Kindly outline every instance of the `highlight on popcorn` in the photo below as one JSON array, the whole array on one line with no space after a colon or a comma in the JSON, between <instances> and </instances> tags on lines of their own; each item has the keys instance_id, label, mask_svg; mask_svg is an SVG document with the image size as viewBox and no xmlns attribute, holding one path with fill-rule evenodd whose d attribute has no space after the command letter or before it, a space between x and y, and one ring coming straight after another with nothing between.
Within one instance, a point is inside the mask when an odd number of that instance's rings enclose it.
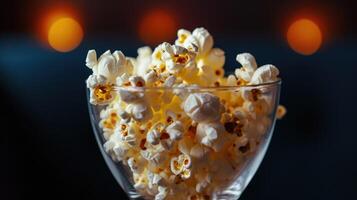
<instances>
[{"instance_id":1,"label":"highlight on popcorn","mask_svg":"<svg viewBox=\"0 0 357 200\"><path fill-rule=\"evenodd\" d=\"M85 65L93 71L86 81L90 94L90 104L102 106L99 125L105 139L104 149L113 160L126 166L131 175L130 180L139 194L146 198L159 200L166 199L213 199L217 192L229 186L242 172L247 161L255 154L267 132L271 129L273 120L282 118L286 112L285 107L276 105L277 101L273 85L280 81L278 68L270 64L258 66L254 56L248 53L240 53L236 56L237 67L233 74L226 75L224 70L225 54L222 49L214 48L214 39L205 28L197 28L192 32L182 29L178 30L175 44L165 42L153 49L146 47L139 48L137 58L129 57L120 51L107 51L98 57L95 50L88 51Z\"/></svg>"}]
</instances>

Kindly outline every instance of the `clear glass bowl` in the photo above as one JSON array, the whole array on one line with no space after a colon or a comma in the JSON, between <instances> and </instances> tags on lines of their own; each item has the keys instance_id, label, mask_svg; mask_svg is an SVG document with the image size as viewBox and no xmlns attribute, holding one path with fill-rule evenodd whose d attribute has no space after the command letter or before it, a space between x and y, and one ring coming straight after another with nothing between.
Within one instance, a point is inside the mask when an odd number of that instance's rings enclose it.
<instances>
[{"instance_id":1,"label":"clear glass bowl","mask_svg":"<svg viewBox=\"0 0 357 200\"><path fill-rule=\"evenodd\" d=\"M252 102L263 99L268 106L261 108L261 103L252 105L256 114L254 122L254 116L248 116L253 121L250 125L249 131L241 130L241 133L233 136L229 136L230 138L235 137L239 138L243 134L248 140L248 145L235 147L236 143L232 144L235 148L239 148L238 155L234 154L238 158L227 159L227 154L221 155L231 163L233 170L228 170L224 167L214 170L214 175L211 182L213 182L220 177L225 177L221 174L230 175L223 181L220 180L211 186L208 183L209 192L209 196L203 195L202 199L238 199L252 178L259 166L266 152L272 136L276 118L275 115L279 100L281 80L275 82L258 85L242 86L229 86L198 88L147 88L143 87L138 90L134 88L133 91L139 94L147 96L149 100L149 104L160 104L161 108L166 106L170 100L164 100L168 96L172 98L177 93L186 95L198 93L209 93L219 97L222 104L226 103L230 105L230 110L241 109L246 105L242 105L242 95L247 94ZM100 113L106 106L96 106L88 103L90 117L95 136L104 159L115 178L130 199L154 199L155 197L145 192L135 189L133 176L129 167L122 162L115 162L112 158L105 150L103 146L106 141L102 129L99 125L101 120ZM173 195L172 199L190 198L191 193L183 194L180 192L181 198L178 193ZM192 161L192 165L199 165L201 161L191 157ZM208 165L208 169L216 167L213 161ZM229 127L225 127L225 134L231 134ZM201 199L196 196L191 196L191 199ZM89 92L87 89L87 98L89 103ZM127 90L127 88L118 88L118 90L123 89ZM249 119L244 126L250 123ZM228 141L230 146L233 141ZM264 124L263 128L260 124Z\"/></svg>"}]
</instances>

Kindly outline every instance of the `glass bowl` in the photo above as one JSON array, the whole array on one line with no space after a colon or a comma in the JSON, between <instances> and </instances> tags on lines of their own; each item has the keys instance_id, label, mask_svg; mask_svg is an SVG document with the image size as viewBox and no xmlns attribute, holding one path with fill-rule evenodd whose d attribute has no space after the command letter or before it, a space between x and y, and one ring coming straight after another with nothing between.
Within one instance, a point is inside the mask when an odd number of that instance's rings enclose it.
<instances>
[{"instance_id":1,"label":"glass bowl","mask_svg":"<svg viewBox=\"0 0 357 200\"><path fill-rule=\"evenodd\" d=\"M155 145L149 144L145 139L154 124L160 121L167 127L174 120L182 120L185 124L189 123L182 131L181 140L170 140L171 147L162 151L166 160L160 164L159 171L150 164L151 160L144 160L139 167L145 168L147 177L149 172L165 174L165 199L238 199L252 178L259 166L266 152L272 136L276 118L276 112L279 101L281 80L258 85L209 87L201 88L151 88L147 87L135 88L115 88L118 94L122 91L130 91L132 95L144 97L151 111L148 121L138 124L146 124L150 121L151 126L140 128L140 133L133 145L141 153L147 151L146 147ZM130 199L161 199L161 195L155 196L161 189L154 183L147 183L148 178L141 178L133 174L132 169L128 165L129 156L118 160L116 153L107 148L106 143L114 133L108 133L108 128L114 128L109 126L103 129L103 121L109 121L103 114L112 105L106 106L88 104L91 123L101 152L114 177ZM202 122L197 122L191 119L184 108L189 107L187 99L194 97L200 101L205 101L199 98L203 94L218 97L221 107L218 115L213 111L218 110L217 106L210 108L201 114L203 118L216 118L225 130L219 132L218 138L224 138L213 140L217 142L202 142L203 138L199 134L209 132L210 126L198 125ZM178 174L172 173L172 159L182 154L186 154L190 156L189 177L181 178ZM200 148L201 154L193 153L195 147ZM137 187L140 181L146 182L145 186ZM90 93L87 89L87 98L89 103ZM166 113L176 113L175 118ZM167 142L164 138L160 138L160 142ZM120 122L114 120L114 125ZM164 147L164 143L157 144Z\"/></svg>"}]
</instances>

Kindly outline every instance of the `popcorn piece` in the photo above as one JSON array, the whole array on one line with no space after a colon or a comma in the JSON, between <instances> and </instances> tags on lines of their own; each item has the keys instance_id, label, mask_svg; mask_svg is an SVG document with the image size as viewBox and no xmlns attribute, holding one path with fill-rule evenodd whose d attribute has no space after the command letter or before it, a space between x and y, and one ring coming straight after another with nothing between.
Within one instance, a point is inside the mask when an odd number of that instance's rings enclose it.
<instances>
[{"instance_id":1,"label":"popcorn piece","mask_svg":"<svg viewBox=\"0 0 357 200\"><path fill-rule=\"evenodd\" d=\"M142 102L134 102L136 103L128 104L128 106L126 108L126 112L128 112L133 119L140 122L144 122L148 120L152 117L152 112L151 108L146 104L148 103Z\"/></svg>"},{"instance_id":2,"label":"popcorn piece","mask_svg":"<svg viewBox=\"0 0 357 200\"><path fill-rule=\"evenodd\" d=\"M238 85L237 82L238 81L234 75L229 75L227 78L227 85L230 86L234 86Z\"/></svg>"},{"instance_id":3,"label":"popcorn piece","mask_svg":"<svg viewBox=\"0 0 357 200\"><path fill-rule=\"evenodd\" d=\"M170 73L176 73L180 72L183 68L189 68L195 65L194 58L195 58L195 54L182 47L174 45L172 46L168 44L164 44L164 51L163 56L162 58L166 65L167 69Z\"/></svg>"},{"instance_id":4,"label":"popcorn piece","mask_svg":"<svg viewBox=\"0 0 357 200\"><path fill-rule=\"evenodd\" d=\"M161 131L162 133L163 128L164 128L162 123L158 123L154 125L147 134L146 138L147 142L148 142L153 145L156 145L160 143Z\"/></svg>"},{"instance_id":5,"label":"popcorn piece","mask_svg":"<svg viewBox=\"0 0 357 200\"><path fill-rule=\"evenodd\" d=\"M155 197L155 200L164 200L166 198L167 194L168 193L167 188L160 186L158 188L158 193Z\"/></svg>"},{"instance_id":6,"label":"popcorn piece","mask_svg":"<svg viewBox=\"0 0 357 200\"><path fill-rule=\"evenodd\" d=\"M131 171L135 174L142 173L145 168L145 161L142 157L138 156L139 157L133 157L129 158L127 162L129 167L130 167Z\"/></svg>"},{"instance_id":7,"label":"popcorn piece","mask_svg":"<svg viewBox=\"0 0 357 200\"><path fill-rule=\"evenodd\" d=\"M156 72L153 70L149 70L149 72L144 75L144 79L146 83L150 86L151 86L158 80L158 76Z\"/></svg>"},{"instance_id":8,"label":"popcorn piece","mask_svg":"<svg viewBox=\"0 0 357 200\"><path fill-rule=\"evenodd\" d=\"M195 93L190 95L189 95L184 103L184 109L186 113L189 117L197 122L210 122L219 120L222 108L220 103L219 98L209 93Z\"/></svg>"},{"instance_id":9,"label":"popcorn piece","mask_svg":"<svg viewBox=\"0 0 357 200\"><path fill-rule=\"evenodd\" d=\"M133 180L135 181L134 188L138 190L142 190L146 188L147 186L147 179L146 174L141 174L141 175Z\"/></svg>"},{"instance_id":10,"label":"popcorn piece","mask_svg":"<svg viewBox=\"0 0 357 200\"><path fill-rule=\"evenodd\" d=\"M255 71L257 68L257 64L255 58L249 53L241 53L236 56L236 60L241 64L243 69L250 72Z\"/></svg>"},{"instance_id":11,"label":"popcorn piece","mask_svg":"<svg viewBox=\"0 0 357 200\"><path fill-rule=\"evenodd\" d=\"M121 121L125 123L129 123L131 119L131 117L129 113L123 110L121 110L120 112L119 110L119 115L121 119Z\"/></svg>"},{"instance_id":12,"label":"popcorn piece","mask_svg":"<svg viewBox=\"0 0 357 200\"><path fill-rule=\"evenodd\" d=\"M149 171L147 174L148 181L148 185L150 189L160 184L161 181L162 183L162 178L159 174L153 173Z\"/></svg>"},{"instance_id":13,"label":"popcorn piece","mask_svg":"<svg viewBox=\"0 0 357 200\"><path fill-rule=\"evenodd\" d=\"M144 94L141 88L141 87L145 86L145 82L143 78L139 76L132 76L130 77L126 74L121 75L123 76L118 77L116 81L118 86L121 86L118 91L118 93L121 99L122 100L127 103L133 103L142 100L144 96ZM127 86L131 86L131 88L124 88Z\"/></svg>"},{"instance_id":14,"label":"popcorn piece","mask_svg":"<svg viewBox=\"0 0 357 200\"><path fill-rule=\"evenodd\" d=\"M129 77L130 77L127 73L123 73L123 74L119 76L116 78L116 82L117 86L131 86L131 83L129 81Z\"/></svg>"},{"instance_id":15,"label":"popcorn piece","mask_svg":"<svg viewBox=\"0 0 357 200\"><path fill-rule=\"evenodd\" d=\"M129 145L132 146L136 145L136 134L135 130L132 125L126 124L121 124L115 129L115 133L116 132L120 135L120 139L124 142L125 142Z\"/></svg>"},{"instance_id":16,"label":"popcorn piece","mask_svg":"<svg viewBox=\"0 0 357 200\"><path fill-rule=\"evenodd\" d=\"M161 154L161 151L159 151L156 149L151 148L143 151L141 151L141 156L148 161L157 166L161 164L166 159L165 156L166 155Z\"/></svg>"},{"instance_id":17,"label":"popcorn piece","mask_svg":"<svg viewBox=\"0 0 357 200\"><path fill-rule=\"evenodd\" d=\"M182 154L178 156L180 157L175 157L171 159L170 164L170 168L172 173L176 175L181 175L179 176L183 179L188 179L191 175L191 170L189 169L191 166L191 159L188 155L184 154Z\"/></svg>"},{"instance_id":18,"label":"popcorn piece","mask_svg":"<svg viewBox=\"0 0 357 200\"><path fill-rule=\"evenodd\" d=\"M87 54L86 61L86 66L91 69L95 70L97 69L94 69L98 62L97 59L97 55L95 50L89 50ZM95 73L97 73L96 71Z\"/></svg>"},{"instance_id":19,"label":"popcorn piece","mask_svg":"<svg viewBox=\"0 0 357 200\"><path fill-rule=\"evenodd\" d=\"M104 143L104 147L105 151L114 156L115 160L120 161L124 159L125 159L126 155L128 152L130 148L129 146L122 141L121 134L117 132L114 132L106 143Z\"/></svg>"},{"instance_id":20,"label":"popcorn piece","mask_svg":"<svg viewBox=\"0 0 357 200\"><path fill-rule=\"evenodd\" d=\"M149 68L151 61L152 57L151 59L152 52L151 48L147 46L146 46L138 49L138 55L136 59L136 66L134 72L136 73L133 73L143 77L145 76L145 74Z\"/></svg>"},{"instance_id":21,"label":"popcorn piece","mask_svg":"<svg viewBox=\"0 0 357 200\"><path fill-rule=\"evenodd\" d=\"M197 39L188 31L184 29L180 29L177 34L178 38L175 42L176 45L184 47L189 50L194 52L198 52L199 50L199 45Z\"/></svg>"},{"instance_id":22,"label":"popcorn piece","mask_svg":"<svg viewBox=\"0 0 357 200\"><path fill-rule=\"evenodd\" d=\"M206 57L203 58L199 60L198 65L201 66L205 65L208 66L212 67L214 69L218 69L222 68L225 62L225 55L224 51L218 48L214 48L210 50ZM222 74L221 74L222 76L224 75Z\"/></svg>"},{"instance_id":23,"label":"popcorn piece","mask_svg":"<svg viewBox=\"0 0 357 200\"><path fill-rule=\"evenodd\" d=\"M214 122L216 123L199 123L197 127L197 132L196 137L198 141L207 146L212 147L215 151L219 151L222 145L222 144L217 142L218 137L222 137L222 135L225 130L224 126L219 122Z\"/></svg>"},{"instance_id":24,"label":"popcorn piece","mask_svg":"<svg viewBox=\"0 0 357 200\"><path fill-rule=\"evenodd\" d=\"M144 95L143 91L138 90L133 88L127 88L129 89L123 88L119 88L118 93L121 100L125 102L130 104L131 103L136 103L143 100Z\"/></svg>"},{"instance_id":25,"label":"popcorn piece","mask_svg":"<svg viewBox=\"0 0 357 200\"><path fill-rule=\"evenodd\" d=\"M250 84L259 84L276 81L278 79L277 76L279 75L279 71L275 66L271 65L265 65L260 67L254 72L254 73L250 81Z\"/></svg>"},{"instance_id":26,"label":"popcorn piece","mask_svg":"<svg viewBox=\"0 0 357 200\"><path fill-rule=\"evenodd\" d=\"M114 83L117 76L118 76L124 73L131 73L133 69L133 66L130 60L126 58L122 52L120 51L115 51L112 55L109 49L108 51L107 51L100 56L97 61L96 54L94 50L90 50L87 55L86 61L86 65L94 71L92 72L96 75L100 75L106 77L109 82Z\"/></svg>"},{"instance_id":27,"label":"popcorn piece","mask_svg":"<svg viewBox=\"0 0 357 200\"><path fill-rule=\"evenodd\" d=\"M246 84L246 82L250 82L251 79L255 70L256 70L257 66L255 59L251 54L247 53L237 54L236 60L242 65L242 67L235 70L235 74L238 79L243 80Z\"/></svg>"},{"instance_id":28,"label":"popcorn piece","mask_svg":"<svg viewBox=\"0 0 357 200\"><path fill-rule=\"evenodd\" d=\"M197 41L199 49L199 51L201 55L205 55L212 49L213 45L213 38L207 30L203 28L196 28L192 33L192 35Z\"/></svg>"},{"instance_id":29,"label":"popcorn piece","mask_svg":"<svg viewBox=\"0 0 357 200\"><path fill-rule=\"evenodd\" d=\"M94 105L105 105L111 102L116 96L116 94L114 90L114 85L107 80L107 78L101 75L90 75L87 80L87 86L90 90L90 103Z\"/></svg>"},{"instance_id":30,"label":"popcorn piece","mask_svg":"<svg viewBox=\"0 0 357 200\"><path fill-rule=\"evenodd\" d=\"M108 140L111 134L113 134L116 125L120 120L118 112L118 108L108 108L106 109L101 111L100 115L101 121L100 119L99 126L103 129L103 133L106 140Z\"/></svg>"},{"instance_id":31,"label":"popcorn piece","mask_svg":"<svg viewBox=\"0 0 357 200\"><path fill-rule=\"evenodd\" d=\"M182 122L178 121L176 121L174 122L167 127L166 130L169 135L171 140L177 140L181 139L183 134L184 128Z\"/></svg>"},{"instance_id":32,"label":"popcorn piece","mask_svg":"<svg viewBox=\"0 0 357 200\"><path fill-rule=\"evenodd\" d=\"M189 94L193 92L194 90L199 88L199 86L194 84L192 85L188 85L184 83L180 83L182 84L178 84L175 88L173 92L174 94L180 98L180 99L185 100Z\"/></svg>"},{"instance_id":33,"label":"popcorn piece","mask_svg":"<svg viewBox=\"0 0 357 200\"><path fill-rule=\"evenodd\" d=\"M130 78L129 76L129 81L131 85L131 86L136 87L141 87L145 86L145 81L142 77L138 76L131 76Z\"/></svg>"},{"instance_id":34,"label":"popcorn piece","mask_svg":"<svg viewBox=\"0 0 357 200\"><path fill-rule=\"evenodd\" d=\"M176 78L176 77L172 75L168 77L163 84L164 87L171 87L175 84Z\"/></svg>"}]
</instances>

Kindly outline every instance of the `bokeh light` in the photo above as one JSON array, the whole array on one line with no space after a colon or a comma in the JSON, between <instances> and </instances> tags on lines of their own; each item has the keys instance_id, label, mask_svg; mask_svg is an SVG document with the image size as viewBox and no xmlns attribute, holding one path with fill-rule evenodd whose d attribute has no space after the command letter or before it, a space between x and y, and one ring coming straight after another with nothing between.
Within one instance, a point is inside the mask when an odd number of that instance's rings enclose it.
<instances>
[{"instance_id":1,"label":"bokeh light","mask_svg":"<svg viewBox=\"0 0 357 200\"><path fill-rule=\"evenodd\" d=\"M72 18L66 17L57 20L51 25L48 31L48 41L51 47L58 51L63 52L67 52L72 50L78 46L82 40L83 36L83 31L81 26L77 21Z\"/></svg>"},{"instance_id":2,"label":"bokeh light","mask_svg":"<svg viewBox=\"0 0 357 200\"><path fill-rule=\"evenodd\" d=\"M176 30L178 27L176 19L173 13L167 10L159 9L154 9L143 15L139 24L139 31L138 29L140 39L147 44L154 45L164 41L170 41L174 39L176 35Z\"/></svg>"},{"instance_id":3,"label":"bokeh light","mask_svg":"<svg viewBox=\"0 0 357 200\"><path fill-rule=\"evenodd\" d=\"M56 4L58 3L48 6L44 6L35 10L32 19L35 22L34 25L35 30L34 31L35 35L40 43L43 47L53 49L60 52L67 52L72 50L78 46L82 40L84 35L83 26L83 22L80 8L67 4ZM69 20L62 20L67 18Z\"/></svg>"},{"instance_id":4,"label":"bokeh light","mask_svg":"<svg viewBox=\"0 0 357 200\"><path fill-rule=\"evenodd\" d=\"M320 28L314 21L304 18L296 21L291 24L287 32L287 39L290 46L295 52L305 55L311 55L317 51L320 47L322 43L322 34Z\"/></svg>"}]
</instances>

